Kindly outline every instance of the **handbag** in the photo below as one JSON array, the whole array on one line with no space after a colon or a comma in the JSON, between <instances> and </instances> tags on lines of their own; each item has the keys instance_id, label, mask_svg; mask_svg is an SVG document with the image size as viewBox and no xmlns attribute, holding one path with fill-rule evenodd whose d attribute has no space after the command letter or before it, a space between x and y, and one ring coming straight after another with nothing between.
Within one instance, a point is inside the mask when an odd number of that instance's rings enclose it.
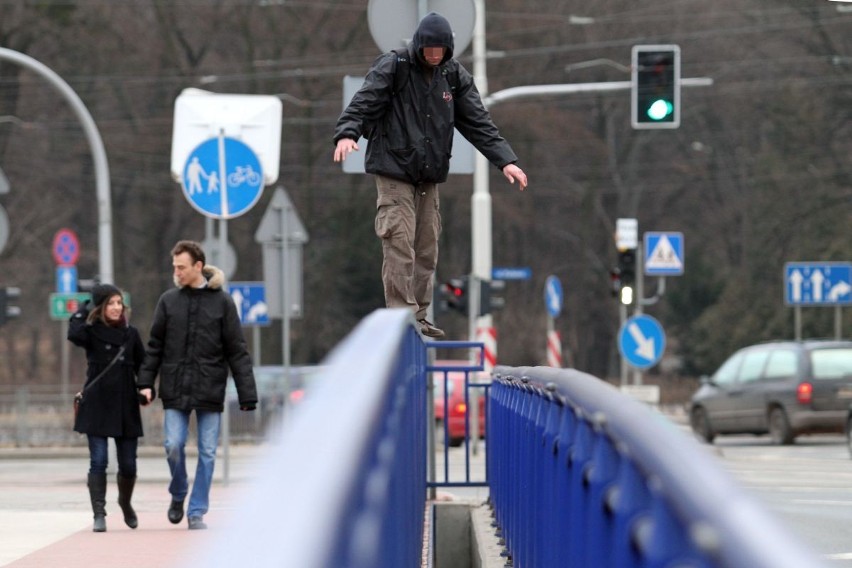
<instances>
[{"instance_id":1,"label":"handbag","mask_svg":"<svg viewBox=\"0 0 852 568\"><path fill-rule=\"evenodd\" d=\"M115 364L121 357L127 347L123 344L114 358L110 362L92 381L85 385L82 390L75 393L73 400L74 420L76 421L79 410L84 398L85 391L90 388L100 380Z\"/></svg>"}]
</instances>

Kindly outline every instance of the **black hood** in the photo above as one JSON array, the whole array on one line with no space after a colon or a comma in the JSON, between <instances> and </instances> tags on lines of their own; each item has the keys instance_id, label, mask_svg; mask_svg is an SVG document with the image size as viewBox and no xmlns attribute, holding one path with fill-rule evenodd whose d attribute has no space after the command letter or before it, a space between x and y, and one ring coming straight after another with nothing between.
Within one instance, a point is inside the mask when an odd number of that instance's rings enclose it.
<instances>
[{"instance_id":1,"label":"black hood","mask_svg":"<svg viewBox=\"0 0 852 568\"><path fill-rule=\"evenodd\" d=\"M454 44L453 33L449 21L438 13L432 12L422 19L413 37L412 45L416 54L422 58L422 49L425 47L445 47L446 51L442 63L445 63L453 57Z\"/></svg>"}]
</instances>

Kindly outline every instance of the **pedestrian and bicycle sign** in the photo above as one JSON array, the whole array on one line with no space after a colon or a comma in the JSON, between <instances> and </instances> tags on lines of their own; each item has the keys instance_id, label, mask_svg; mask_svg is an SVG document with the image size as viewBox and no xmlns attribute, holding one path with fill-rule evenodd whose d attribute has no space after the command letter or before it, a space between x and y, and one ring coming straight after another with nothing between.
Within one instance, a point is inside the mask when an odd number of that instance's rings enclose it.
<instances>
[{"instance_id":1,"label":"pedestrian and bicycle sign","mask_svg":"<svg viewBox=\"0 0 852 568\"><path fill-rule=\"evenodd\" d=\"M184 166L182 180L182 187L185 196L193 207L206 216L218 219L228 219L236 217L248 211L260 199L263 188L263 172L258 157L248 145L236 139L228 137L211 138L197 146L189 155Z\"/></svg>"},{"instance_id":2,"label":"pedestrian and bicycle sign","mask_svg":"<svg viewBox=\"0 0 852 568\"><path fill-rule=\"evenodd\" d=\"M620 329L618 336L618 347L622 356L629 365L641 369L647 369L657 364L660 360L665 348L665 334L661 325L655 318L642 314L627 319Z\"/></svg>"},{"instance_id":3,"label":"pedestrian and bicycle sign","mask_svg":"<svg viewBox=\"0 0 852 568\"><path fill-rule=\"evenodd\" d=\"M644 245L644 271L646 275L669 276L682 275L684 271L684 241L683 234L679 232L646 232L643 239Z\"/></svg>"},{"instance_id":4,"label":"pedestrian and bicycle sign","mask_svg":"<svg viewBox=\"0 0 852 568\"><path fill-rule=\"evenodd\" d=\"M787 262L784 269L785 304L793 306L817 306L848 305L852 304L852 263L846 262Z\"/></svg>"}]
</instances>

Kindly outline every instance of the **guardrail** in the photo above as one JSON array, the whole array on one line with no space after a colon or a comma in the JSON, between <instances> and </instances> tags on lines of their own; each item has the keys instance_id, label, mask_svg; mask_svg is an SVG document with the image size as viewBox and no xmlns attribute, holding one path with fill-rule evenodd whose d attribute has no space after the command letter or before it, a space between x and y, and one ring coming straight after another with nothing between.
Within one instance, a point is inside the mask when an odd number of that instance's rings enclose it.
<instances>
[{"instance_id":1,"label":"guardrail","mask_svg":"<svg viewBox=\"0 0 852 568\"><path fill-rule=\"evenodd\" d=\"M199 565L219 567L248 566L257 568L289 566L303 568L395 568L420 565L423 540L427 469L426 449L427 425L432 423L432 409L426 404L426 350L409 309L384 309L371 313L328 357L314 384L269 452L250 491L246 493L225 532L226 538L219 539L204 551Z\"/></svg>"},{"instance_id":2,"label":"guardrail","mask_svg":"<svg viewBox=\"0 0 852 568\"><path fill-rule=\"evenodd\" d=\"M427 398L427 408L440 409L441 422L440 426L429 439L429 456L434 458L436 449L436 437L442 445L443 459L442 478L438 479L434 459L430 460L428 487L432 490L441 487L483 487L488 485L487 468L483 480L473 480L471 474L471 454L474 444L471 436L483 434L479 429L479 399L484 396L484 415L487 416L488 391L491 385L490 381L480 382L471 379L471 373L479 373L483 372L484 350L484 343L465 341L431 341L425 345L429 349L454 349L475 350L476 354L470 357L479 363L471 364L460 361L442 362L427 365L426 370L429 375ZM450 478L450 446L456 443L459 434L461 435L460 443L464 445L464 479ZM451 374L463 373L461 404L465 406L463 411L452 408L450 404L455 383ZM476 427L472 428L471 420L473 416L477 417ZM434 394L440 394L436 406Z\"/></svg>"},{"instance_id":3,"label":"guardrail","mask_svg":"<svg viewBox=\"0 0 852 568\"><path fill-rule=\"evenodd\" d=\"M805 568L825 566L738 487L703 448L645 405L618 392L614 387L596 378L574 370L539 367L499 367L494 371L488 428L488 459L492 507L515 568L584 567L652 567Z\"/></svg>"}]
</instances>

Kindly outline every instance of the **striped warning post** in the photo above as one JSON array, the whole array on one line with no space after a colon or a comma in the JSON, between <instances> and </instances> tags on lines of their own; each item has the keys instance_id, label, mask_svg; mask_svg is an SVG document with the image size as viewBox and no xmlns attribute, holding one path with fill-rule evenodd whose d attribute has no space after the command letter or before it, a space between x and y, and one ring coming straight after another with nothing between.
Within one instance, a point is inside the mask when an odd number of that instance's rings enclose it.
<instances>
[{"instance_id":1,"label":"striped warning post","mask_svg":"<svg viewBox=\"0 0 852 568\"><path fill-rule=\"evenodd\" d=\"M558 368L563 368L561 337L559 331L553 330L548 332L547 337L547 366Z\"/></svg>"},{"instance_id":2,"label":"striped warning post","mask_svg":"<svg viewBox=\"0 0 852 568\"><path fill-rule=\"evenodd\" d=\"M484 344L484 352L485 360L483 363L483 372L489 375L496 365L497 351L497 337L496 328L492 327L483 327L477 329L476 340Z\"/></svg>"}]
</instances>

